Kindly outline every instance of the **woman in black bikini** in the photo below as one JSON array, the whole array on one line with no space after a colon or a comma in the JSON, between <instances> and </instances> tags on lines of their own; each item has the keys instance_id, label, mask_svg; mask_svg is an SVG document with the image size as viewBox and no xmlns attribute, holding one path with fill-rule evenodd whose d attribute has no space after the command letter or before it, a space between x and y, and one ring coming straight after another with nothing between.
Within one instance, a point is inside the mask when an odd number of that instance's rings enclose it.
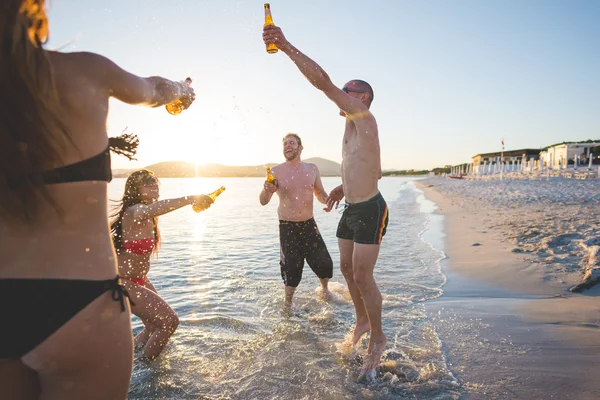
<instances>
[{"instance_id":1,"label":"woman in black bikini","mask_svg":"<svg viewBox=\"0 0 600 400\"><path fill-rule=\"evenodd\" d=\"M0 334L0 397L8 399L34 398L55 399L125 399L128 391L133 357L130 320L124 291L117 278L117 267L107 222L107 186L111 178L110 158L106 128L109 98L113 97L130 104L158 106L182 99L187 107L194 101L193 89L159 77L141 78L124 71L105 57L92 53L63 53L45 50L42 45L47 40L48 28L44 0L1 0L0 5L0 96L2 103L0 114L0 312L2 319Z\"/></svg>"},{"instance_id":2,"label":"woman in black bikini","mask_svg":"<svg viewBox=\"0 0 600 400\"><path fill-rule=\"evenodd\" d=\"M179 323L178 315L157 292L147 276L150 266L150 255L158 251L160 236L157 217L194 203L203 210L211 206L213 200L207 195L188 196L174 199L158 200L159 196L158 180L151 171L142 169L131 173L126 182L123 197L118 208L113 213L110 228L114 244L118 257L119 274L132 299L131 311L141 319L145 327L135 338L135 346L144 346L143 356L152 360L159 355L176 329Z\"/></svg>"}]
</instances>

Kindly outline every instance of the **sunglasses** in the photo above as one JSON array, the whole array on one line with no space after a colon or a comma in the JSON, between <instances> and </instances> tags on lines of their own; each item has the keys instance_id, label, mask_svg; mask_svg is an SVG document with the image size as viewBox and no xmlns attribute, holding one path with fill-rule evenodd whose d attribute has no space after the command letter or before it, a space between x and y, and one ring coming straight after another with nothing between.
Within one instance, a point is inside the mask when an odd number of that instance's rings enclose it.
<instances>
[{"instance_id":1,"label":"sunglasses","mask_svg":"<svg viewBox=\"0 0 600 400\"><path fill-rule=\"evenodd\" d=\"M346 93L352 92L350 93L364 93L364 91L357 90L346 87L343 87L342 90L343 91Z\"/></svg>"}]
</instances>

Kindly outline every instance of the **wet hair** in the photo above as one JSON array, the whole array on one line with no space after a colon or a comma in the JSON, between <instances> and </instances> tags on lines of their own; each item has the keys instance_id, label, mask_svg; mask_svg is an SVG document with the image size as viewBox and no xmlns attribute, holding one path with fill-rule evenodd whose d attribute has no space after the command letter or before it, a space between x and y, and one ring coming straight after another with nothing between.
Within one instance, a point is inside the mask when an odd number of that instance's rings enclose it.
<instances>
[{"instance_id":1,"label":"wet hair","mask_svg":"<svg viewBox=\"0 0 600 400\"><path fill-rule=\"evenodd\" d=\"M136 134L125 133L126 128L121 135L116 137L109 137L109 146L110 150L117 154L127 157L130 160L136 160L135 156L137 152L137 148L139 145L139 140Z\"/></svg>"},{"instance_id":2,"label":"wet hair","mask_svg":"<svg viewBox=\"0 0 600 400\"><path fill-rule=\"evenodd\" d=\"M110 216L110 231L113 244L118 255L122 251L123 215L127 208L142 202L141 188L145 185L158 183L158 179L151 170L141 169L131 173L127 179L125 186L124 194L121 200L116 202L117 204L114 208ZM161 238L158 226L158 217L153 218L155 246L153 252L157 253Z\"/></svg>"},{"instance_id":3,"label":"wet hair","mask_svg":"<svg viewBox=\"0 0 600 400\"><path fill-rule=\"evenodd\" d=\"M290 137L294 137L296 140L299 146L302 146L302 141L298 134L294 133L288 133L283 137L282 142L284 142L286 138Z\"/></svg>"},{"instance_id":4,"label":"wet hair","mask_svg":"<svg viewBox=\"0 0 600 400\"><path fill-rule=\"evenodd\" d=\"M44 0L1 0L0 5L0 59L0 97L2 104L0 111L0 219L11 226L30 225L40 221L43 204L50 205L61 215L60 211L43 182L42 173L61 164L62 153L66 143L72 143L64 124L60 111L60 101L56 89L52 67L46 51L41 47L48 37L48 24L44 8Z\"/></svg>"},{"instance_id":5,"label":"wet hair","mask_svg":"<svg viewBox=\"0 0 600 400\"><path fill-rule=\"evenodd\" d=\"M370 84L365 81L361 80L352 80L352 82L356 83L360 89L361 90L369 94L369 98L368 105L369 107L374 99L374 92Z\"/></svg>"}]
</instances>

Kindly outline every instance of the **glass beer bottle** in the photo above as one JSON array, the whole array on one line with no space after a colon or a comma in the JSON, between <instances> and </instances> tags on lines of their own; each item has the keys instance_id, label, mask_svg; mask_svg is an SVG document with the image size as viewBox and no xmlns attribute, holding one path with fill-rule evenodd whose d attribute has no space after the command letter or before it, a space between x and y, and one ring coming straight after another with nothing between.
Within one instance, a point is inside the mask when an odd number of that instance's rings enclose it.
<instances>
[{"instance_id":1,"label":"glass beer bottle","mask_svg":"<svg viewBox=\"0 0 600 400\"><path fill-rule=\"evenodd\" d=\"M168 112L172 115L177 115L181 113L184 109L184 105L180 98L178 99L173 102L166 105L165 107ZM192 79L189 77L187 77L183 84L186 86L190 86L191 82L192 84Z\"/></svg>"},{"instance_id":2,"label":"glass beer bottle","mask_svg":"<svg viewBox=\"0 0 600 400\"><path fill-rule=\"evenodd\" d=\"M226 190L225 186L221 186L220 188L207 195L209 197L214 201L215 201L218 196L223 192ZM202 211L203 209L198 206L199 205L194 204L192 207L194 211L198 213Z\"/></svg>"},{"instance_id":3,"label":"glass beer bottle","mask_svg":"<svg viewBox=\"0 0 600 400\"><path fill-rule=\"evenodd\" d=\"M265 2L264 6L265 16L265 21L264 26L273 25L274 25L270 8L270 4ZM267 47L267 51L269 54L273 54L278 52L278 47L274 44L268 44Z\"/></svg>"},{"instance_id":4,"label":"glass beer bottle","mask_svg":"<svg viewBox=\"0 0 600 400\"><path fill-rule=\"evenodd\" d=\"M271 174L271 169L268 167L266 167L266 171L267 175L266 181L270 183L275 184L275 179L272 173Z\"/></svg>"}]
</instances>

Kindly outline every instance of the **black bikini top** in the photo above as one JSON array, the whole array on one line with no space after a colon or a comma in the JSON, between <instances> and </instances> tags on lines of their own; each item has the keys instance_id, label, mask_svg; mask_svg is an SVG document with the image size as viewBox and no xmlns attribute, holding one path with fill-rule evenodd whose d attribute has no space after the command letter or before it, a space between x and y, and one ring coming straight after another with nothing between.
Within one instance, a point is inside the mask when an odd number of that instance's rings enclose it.
<instances>
[{"instance_id":1,"label":"black bikini top","mask_svg":"<svg viewBox=\"0 0 600 400\"><path fill-rule=\"evenodd\" d=\"M43 180L45 184L51 184L86 181L103 181L110 182L112 178L110 150L108 146L104 151L97 155L79 162L54 169L43 173Z\"/></svg>"}]
</instances>

